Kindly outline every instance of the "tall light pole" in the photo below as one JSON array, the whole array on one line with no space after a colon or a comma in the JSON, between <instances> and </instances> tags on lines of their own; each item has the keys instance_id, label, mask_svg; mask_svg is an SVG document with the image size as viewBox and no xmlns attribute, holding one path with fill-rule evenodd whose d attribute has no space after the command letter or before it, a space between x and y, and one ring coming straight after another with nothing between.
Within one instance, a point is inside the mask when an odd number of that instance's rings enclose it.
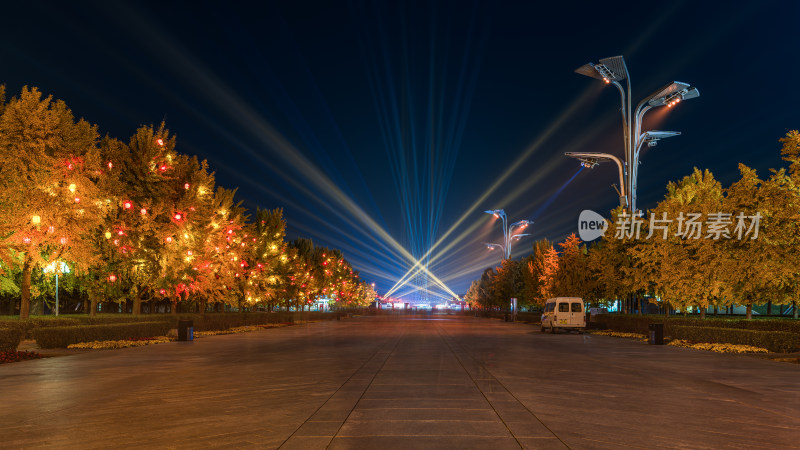
<instances>
[{"instance_id":1,"label":"tall light pole","mask_svg":"<svg viewBox=\"0 0 800 450\"><path fill-rule=\"evenodd\" d=\"M484 213L495 215L494 216L502 219L502 224L504 236L503 244L485 244L490 248L496 247L503 250L504 258L502 259L510 259L511 251L511 242L514 240L529 235L527 234L514 234L514 228L525 228L529 225L533 224L533 221L526 220L522 220L514 223L509 226L507 224L507 215L503 209L498 209L496 210L488 210Z\"/></svg>"},{"instance_id":2,"label":"tall light pole","mask_svg":"<svg viewBox=\"0 0 800 450\"><path fill-rule=\"evenodd\" d=\"M598 64L588 63L575 70L577 73L601 80L608 84L613 84L620 93L623 124L624 150L624 182L621 182L620 195L626 198L627 206L633 215L637 213L636 202L636 193L638 173L639 155L642 146L645 142L650 146L656 145L658 140L678 135L680 132L660 131L649 131L642 133L641 128L643 118L647 111L658 106L672 107L679 102L700 96L698 89L685 83L675 81L661 88L639 102L635 110L632 109L631 87L630 76L623 56L616 56L608 58L600 59ZM626 81L626 88L621 85L622 80Z\"/></svg>"},{"instance_id":3,"label":"tall light pole","mask_svg":"<svg viewBox=\"0 0 800 450\"><path fill-rule=\"evenodd\" d=\"M55 272L55 315L58 316L59 314L59 298L58 293L59 287L59 273L69 273L70 270L66 263L58 261L54 261L42 269L44 273Z\"/></svg>"}]
</instances>

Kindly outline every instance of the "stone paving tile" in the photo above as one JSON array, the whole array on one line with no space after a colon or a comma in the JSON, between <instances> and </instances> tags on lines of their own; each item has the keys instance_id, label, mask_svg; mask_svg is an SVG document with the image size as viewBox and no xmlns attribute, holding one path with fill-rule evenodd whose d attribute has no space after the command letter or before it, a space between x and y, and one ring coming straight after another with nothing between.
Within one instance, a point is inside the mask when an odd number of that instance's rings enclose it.
<instances>
[{"instance_id":1,"label":"stone paving tile","mask_svg":"<svg viewBox=\"0 0 800 450\"><path fill-rule=\"evenodd\" d=\"M358 421L375 420L455 420L488 421L497 420L497 415L495 411L491 409L436 408L360 408L350 414L350 419Z\"/></svg>"},{"instance_id":2,"label":"stone paving tile","mask_svg":"<svg viewBox=\"0 0 800 450\"><path fill-rule=\"evenodd\" d=\"M359 401L358 405L358 409L389 408L454 408L473 409L490 408L488 402L481 396L475 396L472 398L444 398L440 399L424 398L396 398L384 399L386 398L374 399L364 398Z\"/></svg>"},{"instance_id":3,"label":"stone paving tile","mask_svg":"<svg viewBox=\"0 0 800 450\"><path fill-rule=\"evenodd\" d=\"M294 436L298 437L309 436L331 436L329 437L335 436L345 420L337 421L324 421L308 420L295 432Z\"/></svg>"},{"instance_id":4,"label":"stone paving tile","mask_svg":"<svg viewBox=\"0 0 800 450\"><path fill-rule=\"evenodd\" d=\"M435 450L448 449L471 450L520 450L520 444L511 437L452 436L430 435L432 436L388 436L336 437L328 448L332 450L349 449L411 450Z\"/></svg>"},{"instance_id":5,"label":"stone paving tile","mask_svg":"<svg viewBox=\"0 0 800 450\"><path fill-rule=\"evenodd\" d=\"M462 420L377 420L373 419L359 420L348 419L336 436L405 436L414 435L465 436L477 436L506 437L511 436L504 424L495 418L484 421Z\"/></svg>"}]
</instances>

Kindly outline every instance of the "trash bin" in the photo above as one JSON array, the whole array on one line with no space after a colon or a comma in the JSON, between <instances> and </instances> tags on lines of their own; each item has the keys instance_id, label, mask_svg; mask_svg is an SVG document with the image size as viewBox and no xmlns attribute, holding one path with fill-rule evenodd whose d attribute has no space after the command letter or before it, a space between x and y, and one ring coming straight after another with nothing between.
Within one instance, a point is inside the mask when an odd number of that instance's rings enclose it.
<instances>
[{"instance_id":1,"label":"trash bin","mask_svg":"<svg viewBox=\"0 0 800 450\"><path fill-rule=\"evenodd\" d=\"M178 325L178 341L193 341L193 320L179 320Z\"/></svg>"},{"instance_id":2,"label":"trash bin","mask_svg":"<svg viewBox=\"0 0 800 450\"><path fill-rule=\"evenodd\" d=\"M663 334L664 324L658 323L653 323L648 325L649 331L649 344L654 345L663 345L664 343L663 338Z\"/></svg>"}]
</instances>

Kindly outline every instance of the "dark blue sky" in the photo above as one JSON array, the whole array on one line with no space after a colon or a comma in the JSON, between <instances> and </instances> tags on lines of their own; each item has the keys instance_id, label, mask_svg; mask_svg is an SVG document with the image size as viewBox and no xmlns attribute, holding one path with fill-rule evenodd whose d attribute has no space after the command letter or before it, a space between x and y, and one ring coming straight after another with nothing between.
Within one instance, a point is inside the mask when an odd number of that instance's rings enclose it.
<instances>
[{"instance_id":1,"label":"dark blue sky","mask_svg":"<svg viewBox=\"0 0 800 450\"><path fill-rule=\"evenodd\" d=\"M583 208L606 212L616 204L614 167L607 165L580 172L578 162L562 157L564 151L603 151L621 155L622 142L618 94L614 88L572 72L577 66L606 57L624 54L631 74L635 102L671 80L687 82L699 88L701 96L668 111L652 111L645 125L683 133L643 153L639 183L639 207L652 208L664 195L666 182L686 176L695 167L710 169L726 185L736 180L739 161L755 167L762 176L780 165L778 138L800 126L797 54L800 44L796 29L800 3L794 1L672 2L316 2L294 1L256 5L233 2L37 2L4 6L0 45L0 80L12 95L28 84L67 102L76 115L99 125L101 132L126 140L139 125L165 122L178 138L178 150L209 160L220 186L235 187L248 209L284 207L290 239L309 236L318 244L341 248L363 275L385 293L411 266L401 248L418 257L442 239L428 258L430 270L454 292L463 293L484 267L497 264L498 254L487 252L480 242L500 242L501 231L482 210L505 207L511 221L533 219L532 235L515 246L514 257L526 255L534 238L560 240L576 229L577 216Z\"/></svg>"}]
</instances>

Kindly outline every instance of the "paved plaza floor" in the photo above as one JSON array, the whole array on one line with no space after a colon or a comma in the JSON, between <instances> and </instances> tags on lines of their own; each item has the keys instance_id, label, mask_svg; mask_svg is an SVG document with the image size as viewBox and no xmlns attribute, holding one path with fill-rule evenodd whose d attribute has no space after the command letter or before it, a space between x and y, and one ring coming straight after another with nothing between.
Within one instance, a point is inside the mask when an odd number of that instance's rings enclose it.
<instances>
[{"instance_id":1,"label":"paved plaza floor","mask_svg":"<svg viewBox=\"0 0 800 450\"><path fill-rule=\"evenodd\" d=\"M630 448L795 448L800 446L800 366L744 356L726 355L595 335L539 333L537 326L470 317L437 315L424 317L382 316L361 317L119 350L106 350L0 365L0 448L154 448L409 449Z\"/></svg>"}]
</instances>

